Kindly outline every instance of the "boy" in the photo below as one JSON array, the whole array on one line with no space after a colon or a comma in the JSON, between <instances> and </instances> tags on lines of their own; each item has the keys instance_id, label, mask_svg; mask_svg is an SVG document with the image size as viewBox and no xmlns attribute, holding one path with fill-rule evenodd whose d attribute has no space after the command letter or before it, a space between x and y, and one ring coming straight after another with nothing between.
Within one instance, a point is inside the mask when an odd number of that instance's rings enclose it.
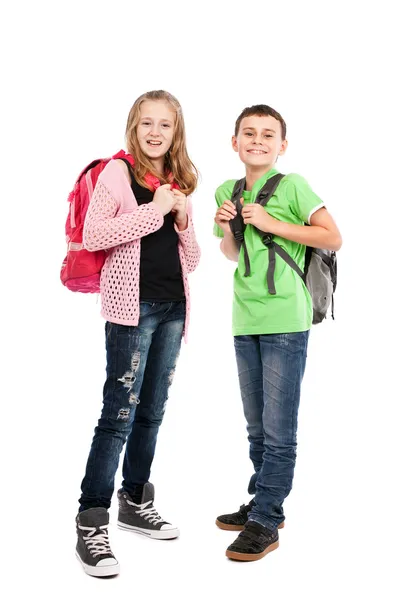
<instances>
[{"instance_id":1,"label":"boy","mask_svg":"<svg viewBox=\"0 0 400 600\"><path fill-rule=\"evenodd\" d=\"M251 269L246 271L243 248L239 246L231 232L229 221L236 216L235 206L230 200L236 180L227 181L216 190L217 211L215 219L214 234L222 238L221 250L228 259L239 262L234 275L233 333L239 380L250 445L250 455L255 471L249 482L248 493L255 496L248 505L242 505L237 513L218 516L216 524L223 529L242 531L226 552L228 558L245 561L258 560L279 546L278 531L284 524L283 502L291 490L295 464L297 421L301 384L305 367L309 332L312 322L312 303L310 295L300 276L277 254L274 275L276 294L269 293L267 284L268 250L261 240L260 231L272 234L275 242L284 248L299 266L303 269L306 245L337 251L341 246L341 235L321 200L302 177L291 173L283 178L265 208L255 202L257 195L268 179L279 172L274 168L278 157L285 153L287 146L285 122L279 113L265 105L256 105L243 110L236 122L232 145L245 166L246 184L241 202L245 228L244 237Z\"/></svg>"}]
</instances>

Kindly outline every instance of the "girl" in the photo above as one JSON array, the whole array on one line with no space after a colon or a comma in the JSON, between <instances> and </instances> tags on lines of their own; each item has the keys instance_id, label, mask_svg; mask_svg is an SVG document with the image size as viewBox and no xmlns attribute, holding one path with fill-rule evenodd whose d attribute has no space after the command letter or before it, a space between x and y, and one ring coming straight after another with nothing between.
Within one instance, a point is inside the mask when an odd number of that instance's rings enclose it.
<instances>
[{"instance_id":1,"label":"girl","mask_svg":"<svg viewBox=\"0 0 400 600\"><path fill-rule=\"evenodd\" d=\"M189 195L196 189L197 171L187 154L182 110L176 98L164 91L153 91L144 94L136 100L128 116L126 135L128 154L109 162L99 176L85 221L84 244L88 251L108 250L107 258L101 274L101 314L106 320L107 375L103 395L103 407L94 436L81 489L80 508L76 521L78 538L77 555L87 573L96 576L116 575L119 571L119 565L111 550L108 539L108 512L114 487L114 480L123 444L127 441L123 465L123 482L118 494L119 508L118 525L122 528L160 539L178 538L179 530L159 516L154 506L154 488L149 479L159 427L161 423L180 348L182 335L186 336L189 318L189 291L187 275L197 267L200 254L192 223Z\"/></svg>"}]
</instances>

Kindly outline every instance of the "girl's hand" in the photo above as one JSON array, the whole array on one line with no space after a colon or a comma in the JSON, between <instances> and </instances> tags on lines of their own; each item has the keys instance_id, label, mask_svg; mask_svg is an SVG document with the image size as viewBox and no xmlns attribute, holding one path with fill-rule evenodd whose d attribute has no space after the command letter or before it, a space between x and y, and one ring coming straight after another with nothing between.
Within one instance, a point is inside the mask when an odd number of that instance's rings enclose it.
<instances>
[{"instance_id":1,"label":"girl's hand","mask_svg":"<svg viewBox=\"0 0 400 600\"><path fill-rule=\"evenodd\" d=\"M216 211L215 222L225 233L231 233L229 222L232 219L236 216L236 209L234 204L230 200L226 200Z\"/></svg>"},{"instance_id":2,"label":"girl's hand","mask_svg":"<svg viewBox=\"0 0 400 600\"><path fill-rule=\"evenodd\" d=\"M171 211L174 215L175 222L179 230L182 231L186 229L188 225L187 208L187 197L180 190L174 189L172 191L174 198L175 202Z\"/></svg>"},{"instance_id":3,"label":"girl's hand","mask_svg":"<svg viewBox=\"0 0 400 600\"><path fill-rule=\"evenodd\" d=\"M175 197L171 189L171 184L165 184L156 189L154 194L153 201L158 207L161 211L164 216L169 213L172 209L175 203Z\"/></svg>"}]
</instances>

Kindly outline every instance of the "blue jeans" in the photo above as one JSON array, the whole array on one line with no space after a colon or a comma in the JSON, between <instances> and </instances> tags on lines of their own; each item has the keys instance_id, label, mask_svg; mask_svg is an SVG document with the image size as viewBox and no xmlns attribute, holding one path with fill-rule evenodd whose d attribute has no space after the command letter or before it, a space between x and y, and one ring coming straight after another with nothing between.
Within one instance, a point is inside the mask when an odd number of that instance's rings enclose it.
<instances>
[{"instance_id":1,"label":"blue jeans","mask_svg":"<svg viewBox=\"0 0 400 600\"><path fill-rule=\"evenodd\" d=\"M283 502L291 490L295 466L297 442L297 423L301 383L305 368L309 331L295 333L240 336L235 336L234 340L240 387L250 446L250 456L255 472L250 479L248 493L254 496L255 505L247 517L272 530L284 520Z\"/></svg>"},{"instance_id":2,"label":"blue jeans","mask_svg":"<svg viewBox=\"0 0 400 600\"><path fill-rule=\"evenodd\" d=\"M123 487L130 495L134 495L135 487L148 483L159 427L163 418L166 403L180 349L185 317L185 301L157 303L140 302L140 317L138 326L126 326L106 322L107 377L104 387L102 412L95 431L86 468L86 473L81 486L80 511L99 506L109 508L114 488L114 481L123 445L127 441L123 465Z\"/></svg>"}]
</instances>

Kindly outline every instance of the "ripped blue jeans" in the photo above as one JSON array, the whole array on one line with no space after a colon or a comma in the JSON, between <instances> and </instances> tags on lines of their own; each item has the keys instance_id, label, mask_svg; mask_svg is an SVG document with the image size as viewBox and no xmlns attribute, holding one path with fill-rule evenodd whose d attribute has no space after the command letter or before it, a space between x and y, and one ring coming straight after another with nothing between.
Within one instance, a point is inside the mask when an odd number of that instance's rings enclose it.
<instances>
[{"instance_id":1,"label":"ripped blue jeans","mask_svg":"<svg viewBox=\"0 0 400 600\"><path fill-rule=\"evenodd\" d=\"M107 376L103 393L103 408L95 431L81 488L80 511L99 506L109 508L114 488L114 481L122 449L126 440L126 447L123 465L123 488L132 496L136 486L145 484L149 479L151 466L154 456L159 427L162 421L169 390L180 350L185 318L185 301L156 303L140 302L140 317L138 326L127 326L106 322Z\"/></svg>"}]
</instances>

